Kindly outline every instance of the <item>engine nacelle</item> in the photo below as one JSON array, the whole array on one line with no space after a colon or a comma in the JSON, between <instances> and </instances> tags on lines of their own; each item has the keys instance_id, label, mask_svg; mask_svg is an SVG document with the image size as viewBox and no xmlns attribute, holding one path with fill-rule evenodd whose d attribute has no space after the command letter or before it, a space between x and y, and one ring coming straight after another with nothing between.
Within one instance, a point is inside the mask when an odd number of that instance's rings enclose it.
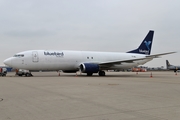
<instances>
[{"instance_id":1,"label":"engine nacelle","mask_svg":"<svg viewBox=\"0 0 180 120\"><path fill-rule=\"evenodd\" d=\"M80 65L80 70L84 73L95 73L99 72L99 65L91 63L84 63Z\"/></svg>"}]
</instances>

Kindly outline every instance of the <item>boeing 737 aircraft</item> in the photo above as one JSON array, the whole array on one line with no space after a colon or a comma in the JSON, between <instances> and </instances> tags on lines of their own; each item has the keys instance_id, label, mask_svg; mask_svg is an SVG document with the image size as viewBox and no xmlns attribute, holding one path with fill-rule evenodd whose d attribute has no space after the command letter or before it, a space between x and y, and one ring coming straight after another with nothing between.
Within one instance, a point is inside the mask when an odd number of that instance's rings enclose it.
<instances>
[{"instance_id":1,"label":"boeing 737 aircraft","mask_svg":"<svg viewBox=\"0 0 180 120\"><path fill-rule=\"evenodd\" d=\"M177 72L177 70L180 70L180 66L171 65L167 59L166 62L167 69L172 70L175 72Z\"/></svg>"},{"instance_id":2,"label":"boeing 737 aircraft","mask_svg":"<svg viewBox=\"0 0 180 120\"><path fill-rule=\"evenodd\" d=\"M23 69L31 71L57 71L62 70L63 72L70 73L79 71L79 70L83 73L87 73L88 77L93 75L93 73L98 73L100 77L101 76L105 76L105 74L104 70L118 70L127 69L141 65L153 59L163 55L175 53L175 52L164 53L162 54L150 55L152 46L153 38L154 31L149 31L149 32L138 48L134 50L130 51L126 53L112 52L106 52L84 51L79 51L57 50L33 50L21 52L14 55L14 56L4 60L4 64L8 66L12 67L16 69Z\"/></svg>"}]
</instances>

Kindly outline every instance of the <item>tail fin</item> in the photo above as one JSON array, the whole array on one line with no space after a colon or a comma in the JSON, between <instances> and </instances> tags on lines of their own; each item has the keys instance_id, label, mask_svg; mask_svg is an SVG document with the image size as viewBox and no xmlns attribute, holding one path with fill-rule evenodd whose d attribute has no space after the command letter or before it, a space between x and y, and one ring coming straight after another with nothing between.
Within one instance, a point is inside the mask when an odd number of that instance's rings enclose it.
<instances>
[{"instance_id":1,"label":"tail fin","mask_svg":"<svg viewBox=\"0 0 180 120\"><path fill-rule=\"evenodd\" d=\"M169 65L170 67L171 65L168 60L166 60L166 65L168 69Z\"/></svg>"},{"instance_id":2,"label":"tail fin","mask_svg":"<svg viewBox=\"0 0 180 120\"><path fill-rule=\"evenodd\" d=\"M150 55L151 52L151 48L153 40L154 31L150 30L149 32L140 45L137 49L127 52L128 53L132 53L143 54Z\"/></svg>"}]
</instances>

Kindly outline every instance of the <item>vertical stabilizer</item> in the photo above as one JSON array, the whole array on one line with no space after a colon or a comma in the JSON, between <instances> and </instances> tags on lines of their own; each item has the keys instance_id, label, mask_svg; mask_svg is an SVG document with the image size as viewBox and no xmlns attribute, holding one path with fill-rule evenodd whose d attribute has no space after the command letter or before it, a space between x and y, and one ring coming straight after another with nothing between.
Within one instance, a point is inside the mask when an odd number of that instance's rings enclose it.
<instances>
[{"instance_id":1,"label":"vertical stabilizer","mask_svg":"<svg viewBox=\"0 0 180 120\"><path fill-rule=\"evenodd\" d=\"M168 69L169 65L170 67L171 65L168 60L166 60L166 65Z\"/></svg>"},{"instance_id":2,"label":"vertical stabilizer","mask_svg":"<svg viewBox=\"0 0 180 120\"><path fill-rule=\"evenodd\" d=\"M150 30L149 32L144 39L138 48L134 50L127 52L128 53L134 53L141 54L150 55L151 51L152 44L153 40L154 31Z\"/></svg>"}]
</instances>

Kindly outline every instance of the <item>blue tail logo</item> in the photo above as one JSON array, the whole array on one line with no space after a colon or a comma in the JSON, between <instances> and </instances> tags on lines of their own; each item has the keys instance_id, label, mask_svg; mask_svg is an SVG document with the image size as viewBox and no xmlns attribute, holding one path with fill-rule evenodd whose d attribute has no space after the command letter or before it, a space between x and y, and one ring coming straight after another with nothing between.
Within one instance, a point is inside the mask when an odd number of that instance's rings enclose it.
<instances>
[{"instance_id":1,"label":"blue tail logo","mask_svg":"<svg viewBox=\"0 0 180 120\"><path fill-rule=\"evenodd\" d=\"M144 39L138 48L134 50L132 50L126 53L132 53L141 54L150 55L151 51L152 44L153 40L154 31L150 30L149 32Z\"/></svg>"},{"instance_id":2,"label":"blue tail logo","mask_svg":"<svg viewBox=\"0 0 180 120\"><path fill-rule=\"evenodd\" d=\"M145 44L148 50L150 50L150 47L151 41L146 42L148 41L144 41Z\"/></svg>"}]
</instances>

